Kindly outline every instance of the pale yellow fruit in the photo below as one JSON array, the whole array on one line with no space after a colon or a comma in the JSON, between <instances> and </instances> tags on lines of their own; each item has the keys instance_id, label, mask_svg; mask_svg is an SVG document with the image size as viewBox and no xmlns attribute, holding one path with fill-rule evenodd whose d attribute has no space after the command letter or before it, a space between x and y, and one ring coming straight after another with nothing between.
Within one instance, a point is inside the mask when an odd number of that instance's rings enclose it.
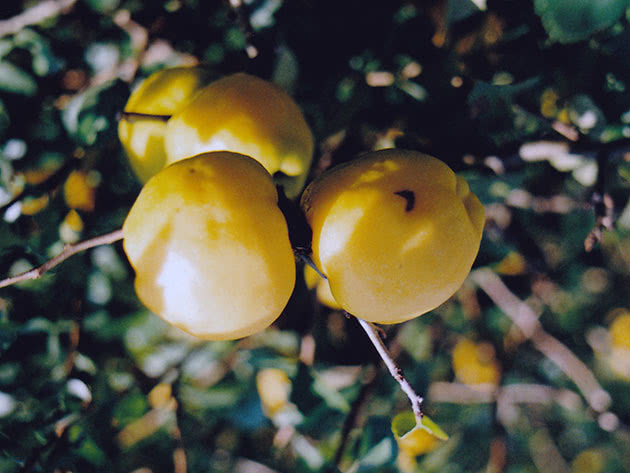
<instances>
[{"instance_id":1,"label":"pale yellow fruit","mask_svg":"<svg viewBox=\"0 0 630 473\"><path fill-rule=\"evenodd\" d=\"M418 152L392 149L365 154L356 160L325 173L307 187L302 198L302 205L313 232L312 247L314 262L327 277L334 298L346 311L368 321L380 323L398 323L418 316L440 305L460 287L470 270L479 248L484 222L484 210L476 196L470 192L468 184L440 160Z\"/></svg>"},{"instance_id":2,"label":"pale yellow fruit","mask_svg":"<svg viewBox=\"0 0 630 473\"><path fill-rule=\"evenodd\" d=\"M262 330L272 323L282 312L292 292L295 281L295 264L285 219L277 205L277 193L270 176L258 162L246 156L229 152L212 152L183 160L163 169L145 184L123 225L124 249L136 273L135 287L139 298L147 307L170 323L198 337L212 340L241 338Z\"/></svg>"},{"instance_id":3,"label":"pale yellow fruit","mask_svg":"<svg viewBox=\"0 0 630 473\"><path fill-rule=\"evenodd\" d=\"M301 191L310 167L313 151L313 136L299 107L288 94L269 82L243 73L237 73L212 82L201 91L190 104L172 117L168 123L164 140L169 164L189 156L208 151L227 150L245 154L259 161L283 188L289 197L295 197Z\"/></svg>"},{"instance_id":4,"label":"pale yellow fruit","mask_svg":"<svg viewBox=\"0 0 630 473\"><path fill-rule=\"evenodd\" d=\"M612 345L621 348L630 349L630 312L623 310L621 310L619 315L615 318L610 327L610 332Z\"/></svg>"},{"instance_id":5,"label":"pale yellow fruit","mask_svg":"<svg viewBox=\"0 0 630 473\"><path fill-rule=\"evenodd\" d=\"M292 386L289 378L285 371L277 368L267 368L258 372L256 378L256 386L260 398L263 411L267 417L271 418L285 408L289 403L290 395Z\"/></svg>"},{"instance_id":6,"label":"pale yellow fruit","mask_svg":"<svg viewBox=\"0 0 630 473\"><path fill-rule=\"evenodd\" d=\"M175 113L185 106L189 101L209 80L209 74L207 70L201 67L174 67L155 72L142 82L138 88L133 91L124 109L125 112L140 113L167 117ZM131 166L140 181L144 183L166 165L166 152L164 146L164 134L166 127L165 120L148 117L144 118L138 117L123 118L119 122L118 132L120 140L127 155Z\"/></svg>"},{"instance_id":7,"label":"pale yellow fruit","mask_svg":"<svg viewBox=\"0 0 630 473\"><path fill-rule=\"evenodd\" d=\"M490 389L499 383L500 377L500 366L495 356L494 351L491 345L487 343L476 344L472 341L467 339L461 339L454 348L452 354L452 363L454 372L459 381L465 384L472 385L486 384Z\"/></svg>"}]
</instances>

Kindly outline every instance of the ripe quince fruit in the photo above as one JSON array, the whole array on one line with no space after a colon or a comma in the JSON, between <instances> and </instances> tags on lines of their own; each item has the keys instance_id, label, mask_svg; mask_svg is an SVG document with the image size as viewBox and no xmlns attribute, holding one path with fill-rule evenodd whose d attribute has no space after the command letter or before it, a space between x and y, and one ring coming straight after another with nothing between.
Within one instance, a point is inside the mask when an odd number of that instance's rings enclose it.
<instances>
[{"instance_id":1,"label":"ripe quince fruit","mask_svg":"<svg viewBox=\"0 0 630 473\"><path fill-rule=\"evenodd\" d=\"M348 312L367 321L387 324L403 322L431 310L445 301L460 287L470 270L479 248L484 222L483 206L463 178L459 177L442 161L422 153L397 149L372 152L323 174L309 185L303 194L301 203L312 232L312 257L317 267L327 276L334 299Z\"/></svg>"},{"instance_id":2,"label":"ripe quince fruit","mask_svg":"<svg viewBox=\"0 0 630 473\"><path fill-rule=\"evenodd\" d=\"M123 247L136 272L135 287L139 299L152 311L170 323L200 338L215 340L241 338L265 329L281 314L293 290L295 279L295 263L285 219L277 204L278 195L271 177L259 163L246 156L230 152L213 152L199 155L167 166L147 182L132 207L123 225Z\"/></svg>"},{"instance_id":3,"label":"ripe quince fruit","mask_svg":"<svg viewBox=\"0 0 630 473\"><path fill-rule=\"evenodd\" d=\"M174 67L155 72L143 81L138 88L133 91L124 109L125 112L147 114L147 117L136 117L122 118L119 123L118 130L120 140L128 156L131 167L139 179L143 183L163 168L166 164L166 152L164 146L164 134L168 117L180 110L210 79L210 74L208 70L202 67Z\"/></svg>"},{"instance_id":4,"label":"ripe quince fruit","mask_svg":"<svg viewBox=\"0 0 630 473\"><path fill-rule=\"evenodd\" d=\"M269 82L244 73L237 73L212 82L201 91L192 101L169 120L166 127L165 142L168 164L196 154L210 151L227 150L244 154L258 160L284 189L287 197L296 197L302 189L310 167L314 146L312 133L299 107L288 94Z\"/></svg>"}]
</instances>

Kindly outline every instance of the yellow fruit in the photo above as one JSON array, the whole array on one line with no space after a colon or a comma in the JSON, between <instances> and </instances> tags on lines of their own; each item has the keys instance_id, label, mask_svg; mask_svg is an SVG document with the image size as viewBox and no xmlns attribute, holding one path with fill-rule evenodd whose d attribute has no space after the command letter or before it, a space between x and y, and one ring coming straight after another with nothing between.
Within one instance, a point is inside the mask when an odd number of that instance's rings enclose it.
<instances>
[{"instance_id":1,"label":"yellow fruit","mask_svg":"<svg viewBox=\"0 0 630 473\"><path fill-rule=\"evenodd\" d=\"M90 212L94 210L95 200L95 186L90 180L88 173L75 170L70 173L64 184L64 198L69 208Z\"/></svg>"},{"instance_id":2,"label":"yellow fruit","mask_svg":"<svg viewBox=\"0 0 630 473\"><path fill-rule=\"evenodd\" d=\"M464 384L473 385L485 384L495 386L498 384L500 377L500 368L491 345L487 343L476 344L472 341L467 339L462 339L455 346L452 353L453 369L457 378Z\"/></svg>"},{"instance_id":3,"label":"yellow fruit","mask_svg":"<svg viewBox=\"0 0 630 473\"><path fill-rule=\"evenodd\" d=\"M484 210L476 196L470 192L468 184L440 160L418 152L390 149L368 153L356 160L325 173L309 185L302 197L302 205L313 232L312 247L314 261L327 277L335 300L347 311L365 320L385 324L402 322L420 315L443 303L460 287L470 270L479 248L484 222Z\"/></svg>"},{"instance_id":4,"label":"yellow fruit","mask_svg":"<svg viewBox=\"0 0 630 473\"><path fill-rule=\"evenodd\" d=\"M277 193L270 176L259 163L249 157L229 152L212 152L183 160L165 168L146 183L123 224L124 249L136 273L135 287L139 298L147 307L170 323L200 338L215 340L241 338L262 330L272 323L282 312L293 290L295 279L295 264L285 219L277 205Z\"/></svg>"},{"instance_id":5,"label":"yellow fruit","mask_svg":"<svg viewBox=\"0 0 630 473\"><path fill-rule=\"evenodd\" d=\"M306 284L309 289L315 289L317 300L322 304L333 309L341 309L340 305L334 298L332 294L327 280L322 278L314 269L307 265L304 268L304 275Z\"/></svg>"},{"instance_id":6,"label":"yellow fruit","mask_svg":"<svg viewBox=\"0 0 630 473\"><path fill-rule=\"evenodd\" d=\"M600 473L604 471L606 467L606 457L605 452L599 449L591 448L583 451L575 457L571 464L571 473Z\"/></svg>"},{"instance_id":7,"label":"yellow fruit","mask_svg":"<svg viewBox=\"0 0 630 473\"><path fill-rule=\"evenodd\" d=\"M301 191L310 167L313 150L313 136L299 108L289 95L269 82L243 73L237 73L213 82L204 88L189 105L173 116L168 122L165 137L165 144L169 164L202 152L225 150L241 153L252 157L261 163L279 184L283 185L288 196L295 197Z\"/></svg>"},{"instance_id":8,"label":"yellow fruit","mask_svg":"<svg viewBox=\"0 0 630 473\"><path fill-rule=\"evenodd\" d=\"M208 71L200 67L174 67L156 72L149 76L131 95L125 107L125 112L130 112L164 116L164 119L133 117L120 119L118 130L120 140L128 156L132 169L143 184L166 165L166 153L164 147L164 132L166 128L166 118L183 108L208 80Z\"/></svg>"},{"instance_id":9,"label":"yellow fruit","mask_svg":"<svg viewBox=\"0 0 630 473\"><path fill-rule=\"evenodd\" d=\"M277 368L267 368L258 372L256 378L256 385L261 401L262 409L266 416L271 418L276 414L281 411L289 404L290 395L292 386L289 378L285 371Z\"/></svg>"},{"instance_id":10,"label":"yellow fruit","mask_svg":"<svg viewBox=\"0 0 630 473\"><path fill-rule=\"evenodd\" d=\"M613 346L621 348L630 349L630 312L624 311L620 311L620 315L615 318L610 327L611 341Z\"/></svg>"}]
</instances>

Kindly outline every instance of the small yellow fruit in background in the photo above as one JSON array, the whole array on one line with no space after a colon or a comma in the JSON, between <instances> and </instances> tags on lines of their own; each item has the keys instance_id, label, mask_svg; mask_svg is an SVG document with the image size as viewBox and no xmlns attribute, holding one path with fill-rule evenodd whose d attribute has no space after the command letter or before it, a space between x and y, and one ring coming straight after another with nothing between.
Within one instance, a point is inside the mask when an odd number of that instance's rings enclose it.
<instances>
[{"instance_id":1,"label":"small yellow fruit in background","mask_svg":"<svg viewBox=\"0 0 630 473\"><path fill-rule=\"evenodd\" d=\"M212 340L241 338L265 329L280 315L292 293L295 281L295 263L285 219L277 204L277 193L271 177L259 163L249 157L229 152L214 152L199 155L168 166L148 181L131 209L123 225L124 249L136 273L135 287L139 298L148 308L168 322L198 337Z\"/></svg>"},{"instance_id":2,"label":"small yellow fruit in background","mask_svg":"<svg viewBox=\"0 0 630 473\"><path fill-rule=\"evenodd\" d=\"M67 206L72 209L76 209L90 212L94 210L95 202L95 184L91 182L89 174L83 171L73 170L68 176L64 184L64 196Z\"/></svg>"},{"instance_id":3,"label":"small yellow fruit in background","mask_svg":"<svg viewBox=\"0 0 630 473\"><path fill-rule=\"evenodd\" d=\"M289 404L289 400L292 386L289 378L285 371L275 368L267 368L258 372L256 378L256 386L261 402L263 411L267 417L272 418Z\"/></svg>"},{"instance_id":4,"label":"small yellow fruit in background","mask_svg":"<svg viewBox=\"0 0 630 473\"><path fill-rule=\"evenodd\" d=\"M333 309L341 309L340 305L334 298L332 294L327 280L322 278L314 269L307 265L304 268L305 283L310 290L315 289L317 300L322 304Z\"/></svg>"},{"instance_id":5,"label":"small yellow fruit in background","mask_svg":"<svg viewBox=\"0 0 630 473\"><path fill-rule=\"evenodd\" d=\"M611 342L613 346L630 350L630 312L626 311L619 311L621 312L613 321L610 327Z\"/></svg>"},{"instance_id":6,"label":"small yellow fruit in background","mask_svg":"<svg viewBox=\"0 0 630 473\"><path fill-rule=\"evenodd\" d=\"M312 255L315 264L327 276L334 299L348 312L367 321L387 324L402 322L420 315L442 304L460 287L470 270L479 248L484 222L484 209L476 196L470 192L468 184L440 160L418 152L394 149L368 153L354 161L325 173L309 185L302 196L302 207L313 232Z\"/></svg>"},{"instance_id":7,"label":"small yellow fruit in background","mask_svg":"<svg viewBox=\"0 0 630 473\"><path fill-rule=\"evenodd\" d=\"M209 74L207 70L201 67L174 67L155 72L143 81L137 89L133 91L123 111L130 112L169 117L178 111L208 82ZM118 130L120 140L128 156L131 167L141 182L145 182L166 165L166 152L164 148L164 134L167 121L153 118L130 117L120 119Z\"/></svg>"},{"instance_id":8,"label":"small yellow fruit in background","mask_svg":"<svg viewBox=\"0 0 630 473\"><path fill-rule=\"evenodd\" d=\"M453 350L452 357L453 369L458 380L463 383L469 385L489 385L489 387L494 387L499 383L500 377L500 369L493 347L488 343L484 343L476 344L472 341L467 339L461 339L456 345Z\"/></svg>"},{"instance_id":9,"label":"small yellow fruit in background","mask_svg":"<svg viewBox=\"0 0 630 473\"><path fill-rule=\"evenodd\" d=\"M613 372L620 377L626 380L630 380L630 312L626 309L616 309L612 312L616 315L609 328L611 348L610 346L609 364Z\"/></svg>"},{"instance_id":10,"label":"small yellow fruit in background","mask_svg":"<svg viewBox=\"0 0 630 473\"><path fill-rule=\"evenodd\" d=\"M594 448L590 448L583 451L578 454L571 463L571 473L601 473L605 471L606 467L606 452L602 450Z\"/></svg>"},{"instance_id":11,"label":"small yellow fruit in background","mask_svg":"<svg viewBox=\"0 0 630 473\"><path fill-rule=\"evenodd\" d=\"M225 150L241 153L250 156L260 162L274 178L277 184L282 184L288 197L296 197L302 189L310 167L313 151L313 136L300 109L290 96L270 82L242 73L237 73L212 82L201 91L190 104L172 117L168 122L165 137L165 143L169 164L202 152Z\"/></svg>"}]
</instances>

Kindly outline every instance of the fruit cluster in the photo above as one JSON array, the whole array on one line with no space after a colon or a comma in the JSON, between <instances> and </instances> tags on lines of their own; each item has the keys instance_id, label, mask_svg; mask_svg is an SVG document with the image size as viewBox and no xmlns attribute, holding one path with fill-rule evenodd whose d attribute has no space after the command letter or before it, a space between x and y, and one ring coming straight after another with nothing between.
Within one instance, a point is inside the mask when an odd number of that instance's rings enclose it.
<instances>
[{"instance_id":1,"label":"fruit cluster","mask_svg":"<svg viewBox=\"0 0 630 473\"><path fill-rule=\"evenodd\" d=\"M281 314L294 288L296 271L287 222L278 204L277 184L291 199L299 196L308 175L313 152L313 136L297 104L287 94L266 81L244 74L235 74L211 82L204 68L172 68L153 74L130 96L118 131L134 172L145 185L123 225L124 249L136 273L135 289L142 302L156 314L193 335L212 340L240 338L265 329ZM483 207L466 182L441 161L419 152L390 149L368 153L313 180L301 196L301 208L312 233L312 261L327 279L320 282L328 303L370 322L397 323L414 318L440 305L456 291L467 276L479 248L484 221Z\"/></svg>"}]
</instances>

